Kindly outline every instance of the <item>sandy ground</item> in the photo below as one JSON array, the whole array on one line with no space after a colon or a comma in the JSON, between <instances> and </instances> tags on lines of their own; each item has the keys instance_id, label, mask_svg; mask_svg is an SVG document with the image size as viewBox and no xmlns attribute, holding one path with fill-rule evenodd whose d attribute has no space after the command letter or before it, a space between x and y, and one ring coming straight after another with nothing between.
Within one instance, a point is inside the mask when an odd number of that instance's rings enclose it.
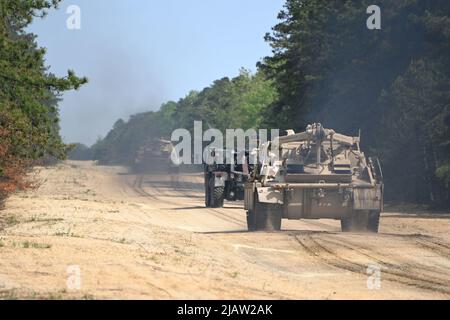
<instances>
[{"instance_id":1,"label":"sandy ground","mask_svg":"<svg viewBox=\"0 0 450 320\"><path fill-rule=\"evenodd\" d=\"M380 235L341 233L338 222L325 220L309 221L283 221L283 231L271 233L262 232L246 233L245 213L241 202L227 203L223 209L204 209L202 178L199 174L182 174L178 187L174 185L166 174L130 175L124 168L96 166L89 162L67 162L52 168L41 168L38 175L42 184L38 189L14 195L6 203L0 214L0 297L6 299L22 298L85 299L450 299L450 215L409 215L397 213L386 213L382 216Z\"/></svg>"}]
</instances>

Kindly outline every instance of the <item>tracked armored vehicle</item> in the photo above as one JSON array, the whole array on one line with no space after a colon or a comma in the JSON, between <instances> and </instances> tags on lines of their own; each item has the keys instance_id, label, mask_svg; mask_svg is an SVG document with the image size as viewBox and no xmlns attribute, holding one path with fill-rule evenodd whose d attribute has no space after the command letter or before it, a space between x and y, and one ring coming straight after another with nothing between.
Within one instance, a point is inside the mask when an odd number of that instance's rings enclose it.
<instances>
[{"instance_id":1,"label":"tracked armored vehicle","mask_svg":"<svg viewBox=\"0 0 450 320\"><path fill-rule=\"evenodd\" d=\"M383 209L383 178L380 162L366 157L360 148L360 137L345 136L330 129L323 128L321 124L313 124L308 126L305 132L296 133L290 130L287 136L279 137L261 146L263 153L267 155L255 169L251 178L245 185L245 208L247 212L247 222L249 231L266 230L280 230L282 219L333 219L340 220L343 232L355 231L378 232L380 214Z\"/></svg>"}]
</instances>

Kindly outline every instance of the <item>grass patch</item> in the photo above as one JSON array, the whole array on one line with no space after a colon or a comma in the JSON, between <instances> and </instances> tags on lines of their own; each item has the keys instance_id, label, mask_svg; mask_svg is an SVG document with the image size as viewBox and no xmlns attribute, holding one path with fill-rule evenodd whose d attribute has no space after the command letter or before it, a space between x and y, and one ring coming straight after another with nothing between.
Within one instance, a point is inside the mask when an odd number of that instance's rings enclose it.
<instances>
[{"instance_id":1,"label":"grass patch","mask_svg":"<svg viewBox=\"0 0 450 320\"><path fill-rule=\"evenodd\" d=\"M61 232L57 232L56 231L55 236L62 237L67 237L71 234L67 231L68 232L64 232L60 231Z\"/></svg>"},{"instance_id":2,"label":"grass patch","mask_svg":"<svg viewBox=\"0 0 450 320\"><path fill-rule=\"evenodd\" d=\"M62 291L57 292L49 294L49 296L45 299L50 300L64 300L64 294L66 294L66 290L62 290Z\"/></svg>"},{"instance_id":3,"label":"grass patch","mask_svg":"<svg viewBox=\"0 0 450 320\"><path fill-rule=\"evenodd\" d=\"M55 236L63 237L67 237L71 236L71 228L70 228L66 231L59 231L55 233Z\"/></svg>"},{"instance_id":4,"label":"grass patch","mask_svg":"<svg viewBox=\"0 0 450 320\"><path fill-rule=\"evenodd\" d=\"M20 223L20 221L14 216L7 216L5 219L7 226L9 227Z\"/></svg>"},{"instance_id":5,"label":"grass patch","mask_svg":"<svg viewBox=\"0 0 450 320\"><path fill-rule=\"evenodd\" d=\"M0 290L0 300L94 300L94 296L90 294L85 294L81 296L74 294L69 293L66 289L63 289L52 293L46 292L18 292L17 289L11 289L7 290Z\"/></svg>"},{"instance_id":6,"label":"grass patch","mask_svg":"<svg viewBox=\"0 0 450 320\"><path fill-rule=\"evenodd\" d=\"M0 299L3 300L18 300L18 296L17 293L14 289L12 290L7 290L1 291L0 289Z\"/></svg>"},{"instance_id":7,"label":"grass patch","mask_svg":"<svg viewBox=\"0 0 450 320\"><path fill-rule=\"evenodd\" d=\"M22 248L29 249L27 248L38 249L50 249L52 246L50 244L46 244L40 243L31 242L27 240L21 243L18 243L14 242L13 246L17 248Z\"/></svg>"},{"instance_id":8,"label":"grass patch","mask_svg":"<svg viewBox=\"0 0 450 320\"><path fill-rule=\"evenodd\" d=\"M19 294L16 290L17 289L12 289L10 290L0 291L0 299L3 300L42 300L44 299L46 300L50 297L44 296L36 292Z\"/></svg>"},{"instance_id":9,"label":"grass patch","mask_svg":"<svg viewBox=\"0 0 450 320\"><path fill-rule=\"evenodd\" d=\"M65 221L61 218L40 218L37 216L33 216L26 222L58 222Z\"/></svg>"}]
</instances>

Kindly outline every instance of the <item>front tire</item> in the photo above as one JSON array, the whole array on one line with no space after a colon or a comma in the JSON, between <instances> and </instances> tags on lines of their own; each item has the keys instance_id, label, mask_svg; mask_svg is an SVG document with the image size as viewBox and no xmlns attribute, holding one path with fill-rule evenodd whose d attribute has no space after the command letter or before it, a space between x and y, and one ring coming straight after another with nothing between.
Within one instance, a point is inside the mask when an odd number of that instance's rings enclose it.
<instances>
[{"instance_id":1,"label":"front tire","mask_svg":"<svg viewBox=\"0 0 450 320\"><path fill-rule=\"evenodd\" d=\"M211 193L212 196L211 201L210 203L212 208L220 208L224 206L224 197L225 191L224 187L214 187Z\"/></svg>"},{"instance_id":2,"label":"front tire","mask_svg":"<svg viewBox=\"0 0 450 320\"><path fill-rule=\"evenodd\" d=\"M379 231L379 226L381 213L378 211L372 211L369 214L368 232L378 233Z\"/></svg>"},{"instance_id":3,"label":"front tire","mask_svg":"<svg viewBox=\"0 0 450 320\"><path fill-rule=\"evenodd\" d=\"M247 215L247 221L248 231L277 231L281 230L282 214L282 207L276 204L262 203L257 200L257 193L254 196L254 205L252 210L248 210Z\"/></svg>"},{"instance_id":4,"label":"front tire","mask_svg":"<svg viewBox=\"0 0 450 320\"><path fill-rule=\"evenodd\" d=\"M359 211L355 211L348 217L341 219L341 228L342 232L365 232L378 233L379 227L380 213L379 211L361 210Z\"/></svg>"},{"instance_id":5,"label":"front tire","mask_svg":"<svg viewBox=\"0 0 450 320\"><path fill-rule=\"evenodd\" d=\"M209 174L205 174L205 206L208 208L219 208L224 206L225 188L223 187L216 187L215 184L215 175L211 173L207 173Z\"/></svg>"}]
</instances>

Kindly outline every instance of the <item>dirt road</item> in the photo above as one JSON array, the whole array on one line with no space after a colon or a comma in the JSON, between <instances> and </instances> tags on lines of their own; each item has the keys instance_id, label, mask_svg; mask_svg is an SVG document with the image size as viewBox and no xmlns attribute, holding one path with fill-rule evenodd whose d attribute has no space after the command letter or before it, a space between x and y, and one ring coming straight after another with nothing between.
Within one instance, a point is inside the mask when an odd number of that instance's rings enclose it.
<instances>
[{"instance_id":1,"label":"dirt road","mask_svg":"<svg viewBox=\"0 0 450 320\"><path fill-rule=\"evenodd\" d=\"M38 189L14 195L6 202L5 209L0 212L2 230L0 234L0 298L12 298L161 299L436 299L450 299L450 215L409 215L387 212L382 217L380 235L341 234L338 222L325 220L311 221L283 221L283 231L272 233L246 233L245 213L241 203L227 203L224 209L204 209L202 178L197 174L182 174L177 187L165 173L140 176L128 174L125 168L96 166L89 162L67 162L52 168L41 169L38 175L42 184Z\"/></svg>"}]
</instances>

